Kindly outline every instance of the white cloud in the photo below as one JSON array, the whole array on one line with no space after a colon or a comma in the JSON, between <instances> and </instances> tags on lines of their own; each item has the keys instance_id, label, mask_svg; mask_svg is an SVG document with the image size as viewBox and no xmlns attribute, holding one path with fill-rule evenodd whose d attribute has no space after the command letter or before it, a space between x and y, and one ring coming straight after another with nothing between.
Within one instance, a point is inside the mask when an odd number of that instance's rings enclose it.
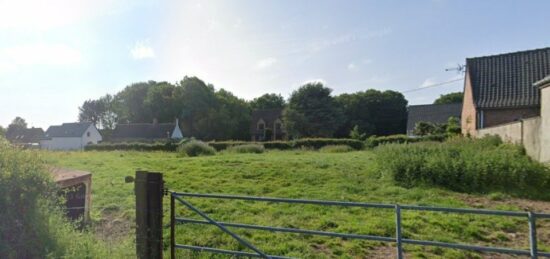
<instances>
[{"instance_id":1,"label":"white cloud","mask_svg":"<svg viewBox=\"0 0 550 259\"><path fill-rule=\"evenodd\" d=\"M34 44L27 44L0 50L0 60L4 60L1 67L12 71L16 69L20 66L31 65L73 65L78 64L83 60L80 51L64 44L54 44L36 43Z\"/></svg>"},{"instance_id":2,"label":"white cloud","mask_svg":"<svg viewBox=\"0 0 550 259\"><path fill-rule=\"evenodd\" d=\"M148 41L139 41L134 44L134 45L130 52L132 58L137 60L151 58L155 58L155 53L153 49L150 45Z\"/></svg>"},{"instance_id":3,"label":"white cloud","mask_svg":"<svg viewBox=\"0 0 550 259\"><path fill-rule=\"evenodd\" d=\"M422 84L421 84L419 88L423 88L433 85L437 83L435 78L431 77L432 78L428 78L424 80Z\"/></svg>"},{"instance_id":4,"label":"white cloud","mask_svg":"<svg viewBox=\"0 0 550 259\"><path fill-rule=\"evenodd\" d=\"M347 70L354 70L358 67L353 63L349 63L351 64L348 64L347 68L349 69Z\"/></svg>"},{"instance_id":5,"label":"white cloud","mask_svg":"<svg viewBox=\"0 0 550 259\"><path fill-rule=\"evenodd\" d=\"M279 61L275 58L273 57L269 57L264 59L263 59L257 62L256 67L256 69L265 69L272 66L278 62Z\"/></svg>"}]
</instances>

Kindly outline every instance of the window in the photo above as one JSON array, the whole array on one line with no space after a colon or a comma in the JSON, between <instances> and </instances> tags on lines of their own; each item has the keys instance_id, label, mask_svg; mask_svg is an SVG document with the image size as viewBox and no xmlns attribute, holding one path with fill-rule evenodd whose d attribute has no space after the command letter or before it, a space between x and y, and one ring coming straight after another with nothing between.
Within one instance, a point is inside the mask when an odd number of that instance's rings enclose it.
<instances>
[{"instance_id":1,"label":"window","mask_svg":"<svg viewBox=\"0 0 550 259\"><path fill-rule=\"evenodd\" d=\"M264 130L265 128L265 123L261 122L259 123L258 124L258 130Z\"/></svg>"},{"instance_id":2,"label":"window","mask_svg":"<svg viewBox=\"0 0 550 259\"><path fill-rule=\"evenodd\" d=\"M91 133L89 132L87 132L87 137L90 137L91 135Z\"/></svg>"}]
</instances>

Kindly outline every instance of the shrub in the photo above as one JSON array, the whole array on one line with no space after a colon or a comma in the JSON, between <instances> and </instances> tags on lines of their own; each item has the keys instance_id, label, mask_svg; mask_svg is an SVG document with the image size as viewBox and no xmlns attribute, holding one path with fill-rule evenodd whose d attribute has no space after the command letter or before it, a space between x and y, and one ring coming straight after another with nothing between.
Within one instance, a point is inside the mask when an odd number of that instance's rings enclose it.
<instances>
[{"instance_id":1,"label":"shrub","mask_svg":"<svg viewBox=\"0 0 550 259\"><path fill-rule=\"evenodd\" d=\"M178 148L179 153L189 157L202 156L214 155L217 151L212 147L205 143L201 141L193 140L190 141L182 145Z\"/></svg>"},{"instance_id":2,"label":"shrub","mask_svg":"<svg viewBox=\"0 0 550 259\"><path fill-rule=\"evenodd\" d=\"M427 185L444 187L454 191L470 193L481 193L500 192L520 197L550 200L550 193L546 190L550 189L550 170L542 164L531 160L519 146L508 144L502 144L500 139L493 137L488 137L481 139L455 138L443 143L391 144L380 146L376 151L381 168L386 169L397 183L403 186L408 187Z\"/></svg>"},{"instance_id":3,"label":"shrub","mask_svg":"<svg viewBox=\"0 0 550 259\"><path fill-rule=\"evenodd\" d=\"M444 134L440 135L428 135L420 137L410 137L406 135L402 134L396 134L398 135L380 136L381 137L376 136L372 136L368 138L365 142L365 147L369 148L373 148L383 144L387 144L394 143L398 144L407 143L414 143L430 141L434 141L441 142L447 140L447 135Z\"/></svg>"},{"instance_id":4,"label":"shrub","mask_svg":"<svg viewBox=\"0 0 550 259\"><path fill-rule=\"evenodd\" d=\"M350 152L354 150L354 149L349 146L345 145L327 145L329 146L325 146L318 150L321 152L332 153L341 153Z\"/></svg>"},{"instance_id":5,"label":"shrub","mask_svg":"<svg viewBox=\"0 0 550 259\"><path fill-rule=\"evenodd\" d=\"M108 142L97 144L87 145L84 149L87 151L107 151L122 150L145 151L160 151L173 152L177 150L178 146L183 142L187 140L183 140L178 143L175 143L171 141L163 142L148 143L140 142L124 142L112 143Z\"/></svg>"},{"instance_id":6,"label":"shrub","mask_svg":"<svg viewBox=\"0 0 550 259\"><path fill-rule=\"evenodd\" d=\"M5 140L0 137L0 207L2 211L0 218L0 258L91 258L120 257L123 251L111 251L106 243L96 239L92 233L75 230L74 226L64 218L57 195L57 189L40 158L34 151L22 150L12 147Z\"/></svg>"},{"instance_id":7,"label":"shrub","mask_svg":"<svg viewBox=\"0 0 550 259\"><path fill-rule=\"evenodd\" d=\"M299 139L294 141L294 148L308 148L319 149L325 146L334 145L346 145L354 149L359 150L363 149L363 142L359 140L351 139L340 139L318 138L306 138L304 139Z\"/></svg>"},{"instance_id":8,"label":"shrub","mask_svg":"<svg viewBox=\"0 0 550 259\"><path fill-rule=\"evenodd\" d=\"M264 146L259 144L244 144L246 145L242 145L232 146L227 149L229 152L242 153L257 153L255 154L263 153L265 150Z\"/></svg>"}]
</instances>

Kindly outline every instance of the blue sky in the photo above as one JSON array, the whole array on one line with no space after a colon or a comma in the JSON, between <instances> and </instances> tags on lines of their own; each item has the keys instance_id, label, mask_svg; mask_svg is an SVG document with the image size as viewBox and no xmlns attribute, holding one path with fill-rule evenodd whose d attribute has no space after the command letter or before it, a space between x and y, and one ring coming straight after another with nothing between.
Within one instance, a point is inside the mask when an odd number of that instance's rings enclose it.
<instances>
[{"instance_id":1,"label":"blue sky","mask_svg":"<svg viewBox=\"0 0 550 259\"><path fill-rule=\"evenodd\" d=\"M362 91L371 88L403 91L460 78L456 72L445 72L445 68L463 64L465 58L523 50L550 46L550 37L548 33L550 1L462 1L440 0L410 1L297 1L293 0L253 1L190 1L82 0L18 1L0 0L0 125L6 126L16 115L25 118L30 126L47 127L54 124L76 121L79 107L84 100L98 97L107 93L116 93L130 83L148 80L176 82L186 75L195 75L219 88L224 88L243 98L251 99L267 92L279 93L286 97L302 83L314 80L324 81L336 93ZM462 80L443 86L405 93L410 104L431 103L440 94L463 89Z\"/></svg>"}]
</instances>

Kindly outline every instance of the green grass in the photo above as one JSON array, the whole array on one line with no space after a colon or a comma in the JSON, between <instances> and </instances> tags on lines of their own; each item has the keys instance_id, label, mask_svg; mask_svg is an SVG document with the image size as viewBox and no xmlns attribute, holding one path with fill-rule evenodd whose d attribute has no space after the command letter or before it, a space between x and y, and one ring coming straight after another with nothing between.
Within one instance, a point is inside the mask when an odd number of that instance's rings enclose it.
<instances>
[{"instance_id":1,"label":"green grass","mask_svg":"<svg viewBox=\"0 0 550 259\"><path fill-rule=\"evenodd\" d=\"M132 227L135 218L133 184L124 183L124 176L133 176L136 170L163 171L167 187L174 191L328 200L427 205L450 207L470 207L469 199L493 201L489 197L463 194L436 188L405 188L395 185L392 179L377 168L375 153L368 151L359 151L344 153L326 153L314 151L269 151L263 154L220 153L210 157L180 157L175 153L153 152L42 152L43 156L50 164L93 172L92 192L93 196L92 217L99 233L110 238L109 229L100 226L113 222L122 226L120 236L113 244L133 242L134 234ZM395 236L393 210L330 207L238 201L226 201L191 198L190 202L217 220L242 223L372 235ZM528 249L527 220L494 217L406 211L403 215L403 236L407 238L520 248ZM381 252L394 250L391 244L323 237L247 230L235 231L268 253L303 258L359 258L380 256ZM237 250L245 249L215 227L185 224L177 227L177 243ZM408 258L479 258L480 254L455 250L405 245ZM213 254L179 251L178 258L212 258ZM514 205L496 201L487 203L490 208L513 210L520 209ZM199 218L182 205L177 207L177 215ZM549 250L550 234L543 233L539 247ZM165 247L168 247L168 228L165 232ZM165 209L168 210L168 199L165 199Z\"/></svg>"}]
</instances>

